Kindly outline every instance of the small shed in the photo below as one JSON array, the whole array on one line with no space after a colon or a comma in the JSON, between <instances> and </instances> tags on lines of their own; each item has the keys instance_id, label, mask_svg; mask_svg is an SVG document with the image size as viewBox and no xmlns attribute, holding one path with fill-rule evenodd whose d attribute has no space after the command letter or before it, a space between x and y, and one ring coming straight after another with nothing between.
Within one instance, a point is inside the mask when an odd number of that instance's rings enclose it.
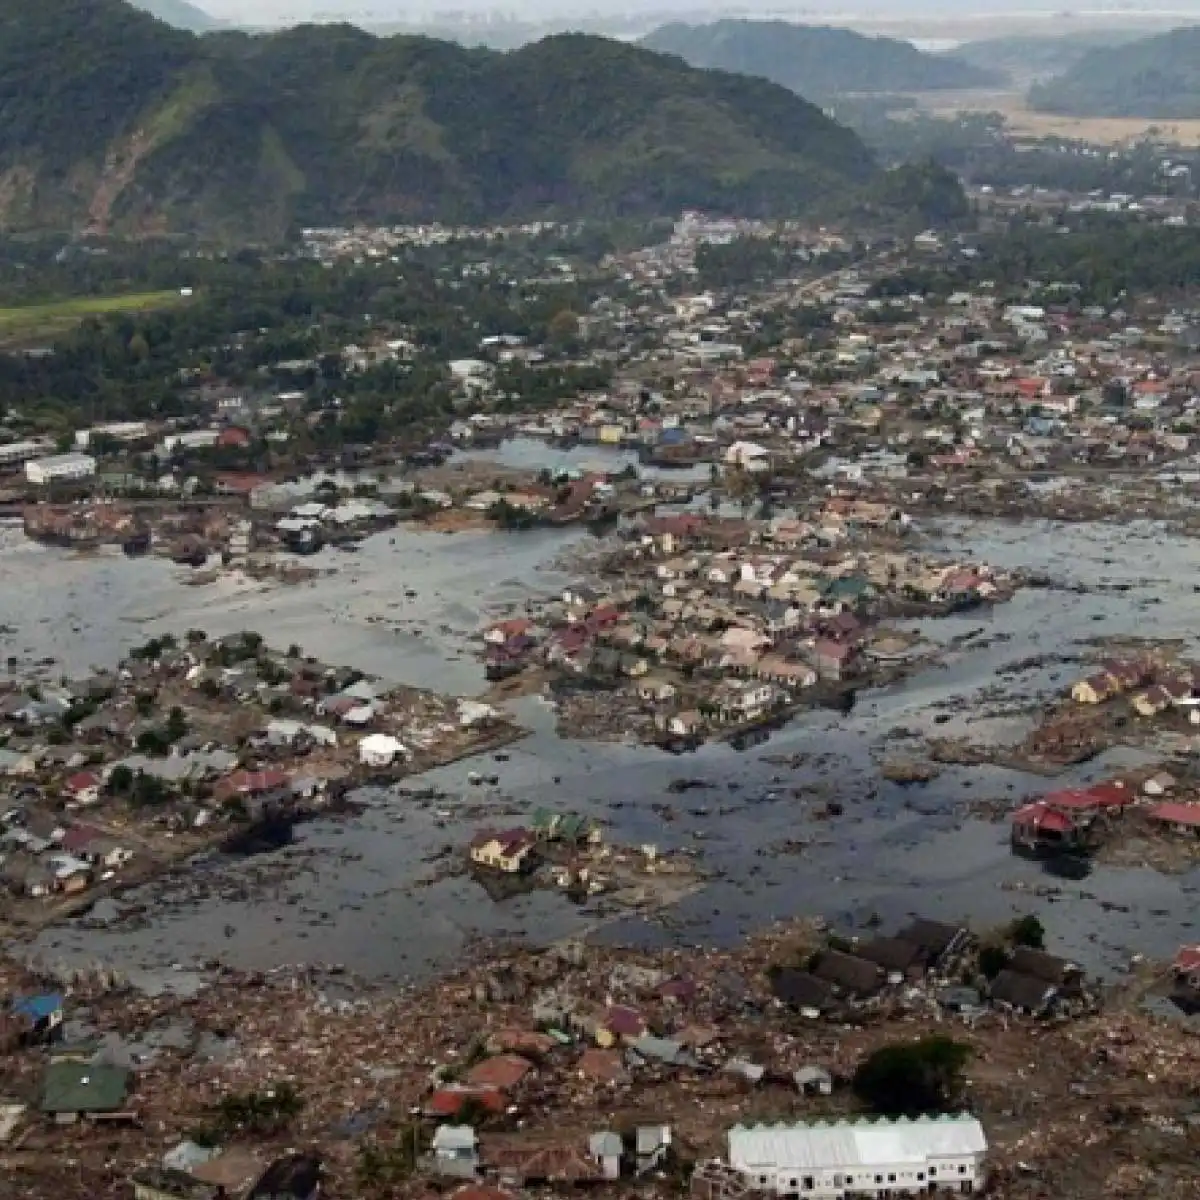
<instances>
[{"instance_id":1,"label":"small shed","mask_svg":"<svg viewBox=\"0 0 1200 1200\"><path fill-rule=\"evenodd\" d=\"M671 1148L672 1140L670 1127L665 1125L641 1126L636 1128L635 1142L637 1166L639 1173L653 1169L663 1161Z\"/></svg>"},{"instance_id":2,"label":"small shed","mask_svg":"<svg viewBox=\"0 0 1200 1200\"><path fill-rule=\"evenodd\" d=\"M443 1124L436 1129L432 1141L433 1165L436 1172L443 1175L474 1177L479 1167L478 1149L475 1131L471 1126Z\"/></svg>"},{"instance_id":3,"label":"small shed","mask_svg":"<svg viewBox=\"0 0 1200 1200\"><path fill-rule=\"evenodd\" d=\"M409 757L405 746L397 739L387 734L372 734L363 738L359 744L359 755L361 764L374 768L388 768L399 758L403 759Z\"/></svg>"},{"instance_id":4,"label":"small shed","mask_svg":"<svg viewBox=\"0 0 1200 1200\"><path fill-rule=\"evenodd\" d=\"M808 1065L800 1068L793 1073L793 1079L799 1092L803 1095L831 1095L833 1088L833 1079L831 1073L823 1067L812 1065Z\"/></svg>"},{"instance_id":5,"label":"small shed","mask_svg":"<svg viewBox=\"0 0 1200 1200\"><path fill-rule=\"evenodd\" d=\"M623 1143L621 1137L613 1132L605 1131L592 1134L589 1140L589 1152L600 1168L605 1180L615 1180L620 1177L623 1152Z\"/></svg>"}]
</instances>

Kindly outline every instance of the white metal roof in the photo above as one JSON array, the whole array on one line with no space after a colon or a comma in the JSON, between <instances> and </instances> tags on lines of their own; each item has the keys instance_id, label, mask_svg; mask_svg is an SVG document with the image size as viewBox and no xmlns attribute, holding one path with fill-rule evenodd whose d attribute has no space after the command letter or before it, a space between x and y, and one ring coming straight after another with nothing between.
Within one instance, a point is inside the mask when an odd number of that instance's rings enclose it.
<instances>
[{"instance_id":1,"label":"white metal roof","mask_svg":"<svg viewBox=\"0 0 1200 1200\"><path fill-rule=\"evenodd\" d=\"M870 1167L908 1163L921 1164L931 1159L979 1154L987 1149L986 1137L979 1120L968 1116L826 1123L808 1125L735 1127L729 1131L729 1161L733 1167L749 1172L761 1170L815 1170L831 1168Z\"/></svg>"}]
</instances>

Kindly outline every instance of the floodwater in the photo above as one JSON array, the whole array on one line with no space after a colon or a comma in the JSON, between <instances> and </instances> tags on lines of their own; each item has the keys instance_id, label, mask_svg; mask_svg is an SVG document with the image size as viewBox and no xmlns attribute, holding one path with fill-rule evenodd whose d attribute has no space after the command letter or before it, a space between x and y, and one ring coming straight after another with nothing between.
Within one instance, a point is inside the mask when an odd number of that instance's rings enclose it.
<instances>
[{"instance_id":1,"label":"floodwater","mask_svg":"<svg viewBox=\"0 0 1200 1200\"><path fill-rule=\"evenodd\" d=\"M401 788L370 792L362 817L324 819L299 828L291 844L250 858L214 857L171 880L122 899L145 907L143 921L102 930L77 924L45 932L33 949L45 961L150 969L214 959L256 969L300 961L338 963L371 977L413 978L458 961L474 937L518 936L540 942L577 934L638 941L724 942L776 918L819 913L844 932L878 921L889 929L914 912L984 925L1032 910L1043 916L1054 948L1098 970L1119 968L1134 953L1166 955L1190 940L1198 873L1172 878L1146 870L1099 869L1083 882L1060 881L1009 853L1005 825L971 818L967 805L989 797L1014 803L1024 795L1103 775L1132 758L1121 750L1052 781L992 768L948 768L930 784L906 788L881 780L876 767L885 753L915 748L901 730L1011 740L1024 726L1020 715L990 715L1066 685L1077 668L1060 660L1025 667L1036 656L1078 657L1085 639L1121 633L1195 640L1193 622L1200 543L1163 534L1158 528L974 522L946 524L933 539L939 550L1041 572L1094 590L1030 589L992 611L919 624L923 634L947 647L944 663L895 688L860 694L851 713L811 712L748 751L715 744L680 758L642 747L566 742L555 734L553 712L538 697L518 701L514 713L533 732L502 760L463 761L405 785L443 789L447 798L419 804ZM554 564L584 532L431 534L400 530L370 538L354 556L329 550L309 562L338 571L299 587L181 583L187 572L152 558L76 557L0 533L0 627L0 657L55 658L54 672L103 663L157 632L201 626L215 634L246 628L392 680L467 694L482 690L481 669L464 637L490 618L564 582ZM665 914L605 923L561 897L541 891L494 904L469 877L437 878L438 855L457 850L485 820L465 809L515 803L580 811L605 821L614 840L694 850L713 877L702 890ZM709 786L674 795L667 785L681 775ZM500 777L494 790L468 783L474 770ZM840 817L819 815L830 798L844 805ZM766 759L802 755L795 767Z\"/></svg>"}]
</instances>

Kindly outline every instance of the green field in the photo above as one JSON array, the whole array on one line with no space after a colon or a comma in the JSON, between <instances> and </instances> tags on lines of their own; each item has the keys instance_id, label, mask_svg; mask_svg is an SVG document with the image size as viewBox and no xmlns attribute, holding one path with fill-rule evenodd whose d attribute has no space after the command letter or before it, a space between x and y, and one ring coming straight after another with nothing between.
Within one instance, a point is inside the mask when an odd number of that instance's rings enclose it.
<instances>
[{"instance_id":1,"label":"green field","mask_svg":"<svg viewBox=\"0 0 1200 1200\"><path fill-rule=\"evenodd\" d=\"M149 310L181 303L183 299L176 289L114 296L96 296L74 297L46 303L14 307L0 307L0 344L29 343L48 340L69 329L88 316Z\"/></svg>"}]
</instances>

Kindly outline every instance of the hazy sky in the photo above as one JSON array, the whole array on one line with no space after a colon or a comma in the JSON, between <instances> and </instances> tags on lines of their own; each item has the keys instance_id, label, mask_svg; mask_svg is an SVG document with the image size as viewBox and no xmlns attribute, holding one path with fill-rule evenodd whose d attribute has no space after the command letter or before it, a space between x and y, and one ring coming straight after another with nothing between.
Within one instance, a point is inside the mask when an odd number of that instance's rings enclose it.
<instances>
[{"instance_id":1,"label":"hazy sky","mask_svg":"<svg viewBox=\"0 0 1200 1200\"><path fill-rule=\"evenodd\" d=\"M835 0L799 0L795 5L764 3L705 4L703 0L479 0L365 0L191 0L199 7L218 17L247 23L293 21L344 16L367 22L426 19L435 12L495 12L521 16L593 13L633 16L640 12L684 11L784 17L797 20L875 19L941 12L963 13L962 0L853 0L840 4ZM1200 0L1087 0L1080 6L1056 4L1054 0L984 0L968 9L972 15L1040 12L1046 15L1067 10L1084 19L1105 15L1120 19L1134 13L1194 20L1200 11Z\"/></svg>"}]
</instances>

